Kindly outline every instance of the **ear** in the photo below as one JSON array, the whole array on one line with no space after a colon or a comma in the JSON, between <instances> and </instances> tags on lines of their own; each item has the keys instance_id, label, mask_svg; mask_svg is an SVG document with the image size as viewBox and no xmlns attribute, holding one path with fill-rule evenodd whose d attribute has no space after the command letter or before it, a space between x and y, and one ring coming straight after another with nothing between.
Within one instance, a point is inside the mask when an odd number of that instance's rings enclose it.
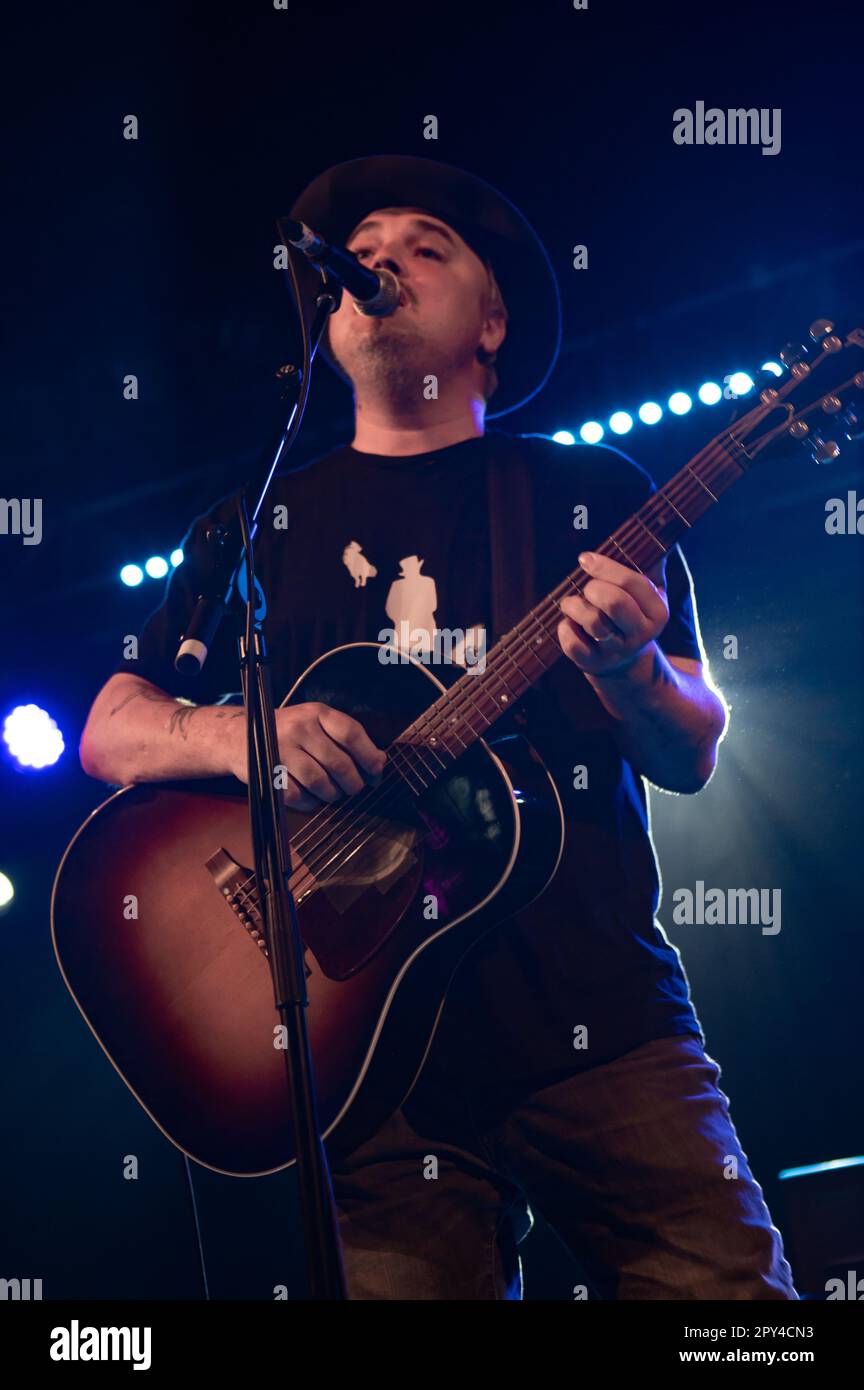
<instances>
[{"instance_id":1,"label":"ear","mask_svg":"<svg viewBox=\"0 0 864 1390\"><path fill-rule=\"evenodd\" d=\"M481 334L479 345L487 354L494 355L500 347L506 337L507 327L506 318L502 309L491 302L487 307L486 316Z\"/></svg>"}]
</instances>

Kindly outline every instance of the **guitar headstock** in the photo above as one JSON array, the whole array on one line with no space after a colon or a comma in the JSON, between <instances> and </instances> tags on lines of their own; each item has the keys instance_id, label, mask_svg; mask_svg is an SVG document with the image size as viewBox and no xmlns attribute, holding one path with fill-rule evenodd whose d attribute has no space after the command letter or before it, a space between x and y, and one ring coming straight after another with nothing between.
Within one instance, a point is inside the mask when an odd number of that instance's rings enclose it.
<instances>
[{"instance_id":1,"label":"guitar headstock","mask_svg":"<svg viewBox=\"0 0 864 1390\"><path fill-rule=\"evenodd\" d=\"M830 462L840 456L840 440L859 438L864 430L862 400L864 396L864 330L857 327L841 338L830 320L818 319L809 327L809 344L787 344L779 355L786 372L776 385L767 385L760 393L759 402L716 440L741 461L752 460L769 447L791 440L803 442L819 465Z\"/></svg>"}]
</instances>

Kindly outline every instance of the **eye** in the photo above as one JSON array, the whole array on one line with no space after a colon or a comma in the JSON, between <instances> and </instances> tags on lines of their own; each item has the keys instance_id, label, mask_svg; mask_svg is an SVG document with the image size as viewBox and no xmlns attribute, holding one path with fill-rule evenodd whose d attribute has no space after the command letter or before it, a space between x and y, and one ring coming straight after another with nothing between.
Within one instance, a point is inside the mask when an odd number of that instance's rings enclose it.
<instances>
[{"instance_id":1,"label":"eye","mask_svg":"<svg viewBox=\"0 0 864 1390\"><path fill-rule=\"evenodd\" d=\"M349 248L356 257L361 258L366 255L370 254L369 249L364 247L360 248Z\"/></svg>"},{"instance_id":2,"label":"eye","mask_svg":"<svg viewBox=\"0 0 864 1390\"><path fill-rule=\"evenodd\" d=\"M439 252L433 248L429 247L417 247L418 254L441 261L443 258Z\"/></svg>"}]
</instances>

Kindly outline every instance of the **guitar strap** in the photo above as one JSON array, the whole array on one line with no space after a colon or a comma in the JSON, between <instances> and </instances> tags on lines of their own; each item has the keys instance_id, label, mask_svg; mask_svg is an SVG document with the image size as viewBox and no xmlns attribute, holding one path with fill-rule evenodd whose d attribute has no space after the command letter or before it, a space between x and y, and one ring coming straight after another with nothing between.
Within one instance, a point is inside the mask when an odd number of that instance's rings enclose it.
<instances>
[{"instance_id":1,"label":"guitar strap","mask_svg":"<svg viewBox=\"0 0 864 1390\"><path fill-rule=\"evenodd\" d=\"M486 438L492 443L487 462L487 485L490 525L491 585L493 636L496 641L525 615L535 602L536 584L533 505L530 469L526 443L517 437L489 434Z\"/></svg>"}]
</instances>

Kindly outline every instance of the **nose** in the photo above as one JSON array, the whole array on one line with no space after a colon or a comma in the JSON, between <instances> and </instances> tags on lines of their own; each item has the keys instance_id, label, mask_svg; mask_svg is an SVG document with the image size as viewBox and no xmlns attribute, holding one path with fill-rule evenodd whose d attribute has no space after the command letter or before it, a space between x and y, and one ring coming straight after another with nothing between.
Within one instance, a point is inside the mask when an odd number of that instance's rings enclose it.
<instances>
[{"instance_id":1,"label":"nose","mask_svg":"<svg viewBox=\"0 0 864 1390\"><path fill-rule=\"evenodd\" d=\"M374 269L385 269L396 275L402 274L402 267L400 261L391 253L388 254L381 250L374 259L373 266Z\"/></svg>"}]
</instances>

